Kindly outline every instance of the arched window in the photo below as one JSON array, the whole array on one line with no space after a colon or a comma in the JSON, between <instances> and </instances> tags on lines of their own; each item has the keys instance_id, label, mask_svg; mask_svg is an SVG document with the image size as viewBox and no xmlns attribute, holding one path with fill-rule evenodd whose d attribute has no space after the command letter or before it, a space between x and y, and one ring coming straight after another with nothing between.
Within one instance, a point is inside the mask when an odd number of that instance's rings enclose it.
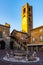
<instances>
[{"instance_id":1,"label":"arched window","mask_svg":"<svg viewBox=\"0 0 43 65\"><path fill-rule=\"evenodd\" d=\"M33 36L32 38L32 42L35 42L35 38Z\"/></svg>"},{"instance_id":2,"label":"arched window","mask_svg":"<svg viewBox=\"0 0 43 65\"><path fill-rule=\"evenodd\" d=\"M40 38L40 42L42 42L43 40L43 36L41 34Z\"/></svg>"}]
</instances>

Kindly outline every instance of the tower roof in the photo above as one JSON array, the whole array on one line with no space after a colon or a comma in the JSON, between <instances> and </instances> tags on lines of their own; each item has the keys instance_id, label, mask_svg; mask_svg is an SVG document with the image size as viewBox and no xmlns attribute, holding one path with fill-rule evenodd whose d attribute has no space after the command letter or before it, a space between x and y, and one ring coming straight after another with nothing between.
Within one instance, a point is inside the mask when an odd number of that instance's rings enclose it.
<instances>
[{"instance_id":1,"label":"tower roof","mask_svg":"<svg viewBox=\"0 0 43 65\"><path fill-rule=\"evenodd\" d=\"M26 5L29 5L27 1Z\"/></svg>"}]
</instances>

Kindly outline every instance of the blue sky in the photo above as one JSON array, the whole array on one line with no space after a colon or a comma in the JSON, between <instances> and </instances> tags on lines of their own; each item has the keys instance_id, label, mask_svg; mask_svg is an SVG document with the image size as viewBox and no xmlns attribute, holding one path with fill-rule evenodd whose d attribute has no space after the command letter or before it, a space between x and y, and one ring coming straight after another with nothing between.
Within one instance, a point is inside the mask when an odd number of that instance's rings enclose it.
<instances>
[{"instance_id":1,"label":"blue sky","mask_svg":"<svg viewBox=\"0 0 43 65\"><path fill-rule=\"evenodd\" d=\"M9 23L11 26L11 31L14 29L21 31L21 27L22 19L22 6L26 4L28 1L29 5L32 5L33 7L33 28L35 28L39 26L43 25L43 0L0 0L0 24L5 24L5 22Z\"/></svg>"}]
</instances>

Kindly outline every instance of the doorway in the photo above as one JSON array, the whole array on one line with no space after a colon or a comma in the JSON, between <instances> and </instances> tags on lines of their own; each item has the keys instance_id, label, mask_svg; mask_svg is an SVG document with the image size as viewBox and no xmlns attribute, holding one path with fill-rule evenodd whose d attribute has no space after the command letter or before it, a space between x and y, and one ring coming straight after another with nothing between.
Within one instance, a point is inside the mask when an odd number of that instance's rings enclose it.
<instances>
[{"instance_id":1,"label":"doorway","mask_svg":"<svg viewBox=\"0 0 43 65\"><path fill-rule=\"evenodd\" d=\"M5 49L5 43L2 39L0 42L0 49Z\"/></svg>"}]
</instances>

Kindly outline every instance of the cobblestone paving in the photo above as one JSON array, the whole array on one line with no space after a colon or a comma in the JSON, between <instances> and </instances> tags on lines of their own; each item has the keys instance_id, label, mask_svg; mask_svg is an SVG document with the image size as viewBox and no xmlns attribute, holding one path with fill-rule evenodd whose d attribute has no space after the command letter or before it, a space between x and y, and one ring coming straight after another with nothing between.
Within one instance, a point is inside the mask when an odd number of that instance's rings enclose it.
<instances>
[{"instance_id":1,"label":"cobblestone paving","mask_svg":"<svg viewBox=\"0 0 43 65\"><path fill-rule=\"evenodd\" d=\"M2 58L5 56L6 52L7 51L8 51L9 54L11 51L15 52L13 51L15 50L0 50L0 65L43 65L43 52L39 51L41 52L37 52L37 54L40 59L40 61L38 62L29 63L25 63L19 62L20 63L16 62L12 62L4 61Z\"/></svg>"}]
</instances>

